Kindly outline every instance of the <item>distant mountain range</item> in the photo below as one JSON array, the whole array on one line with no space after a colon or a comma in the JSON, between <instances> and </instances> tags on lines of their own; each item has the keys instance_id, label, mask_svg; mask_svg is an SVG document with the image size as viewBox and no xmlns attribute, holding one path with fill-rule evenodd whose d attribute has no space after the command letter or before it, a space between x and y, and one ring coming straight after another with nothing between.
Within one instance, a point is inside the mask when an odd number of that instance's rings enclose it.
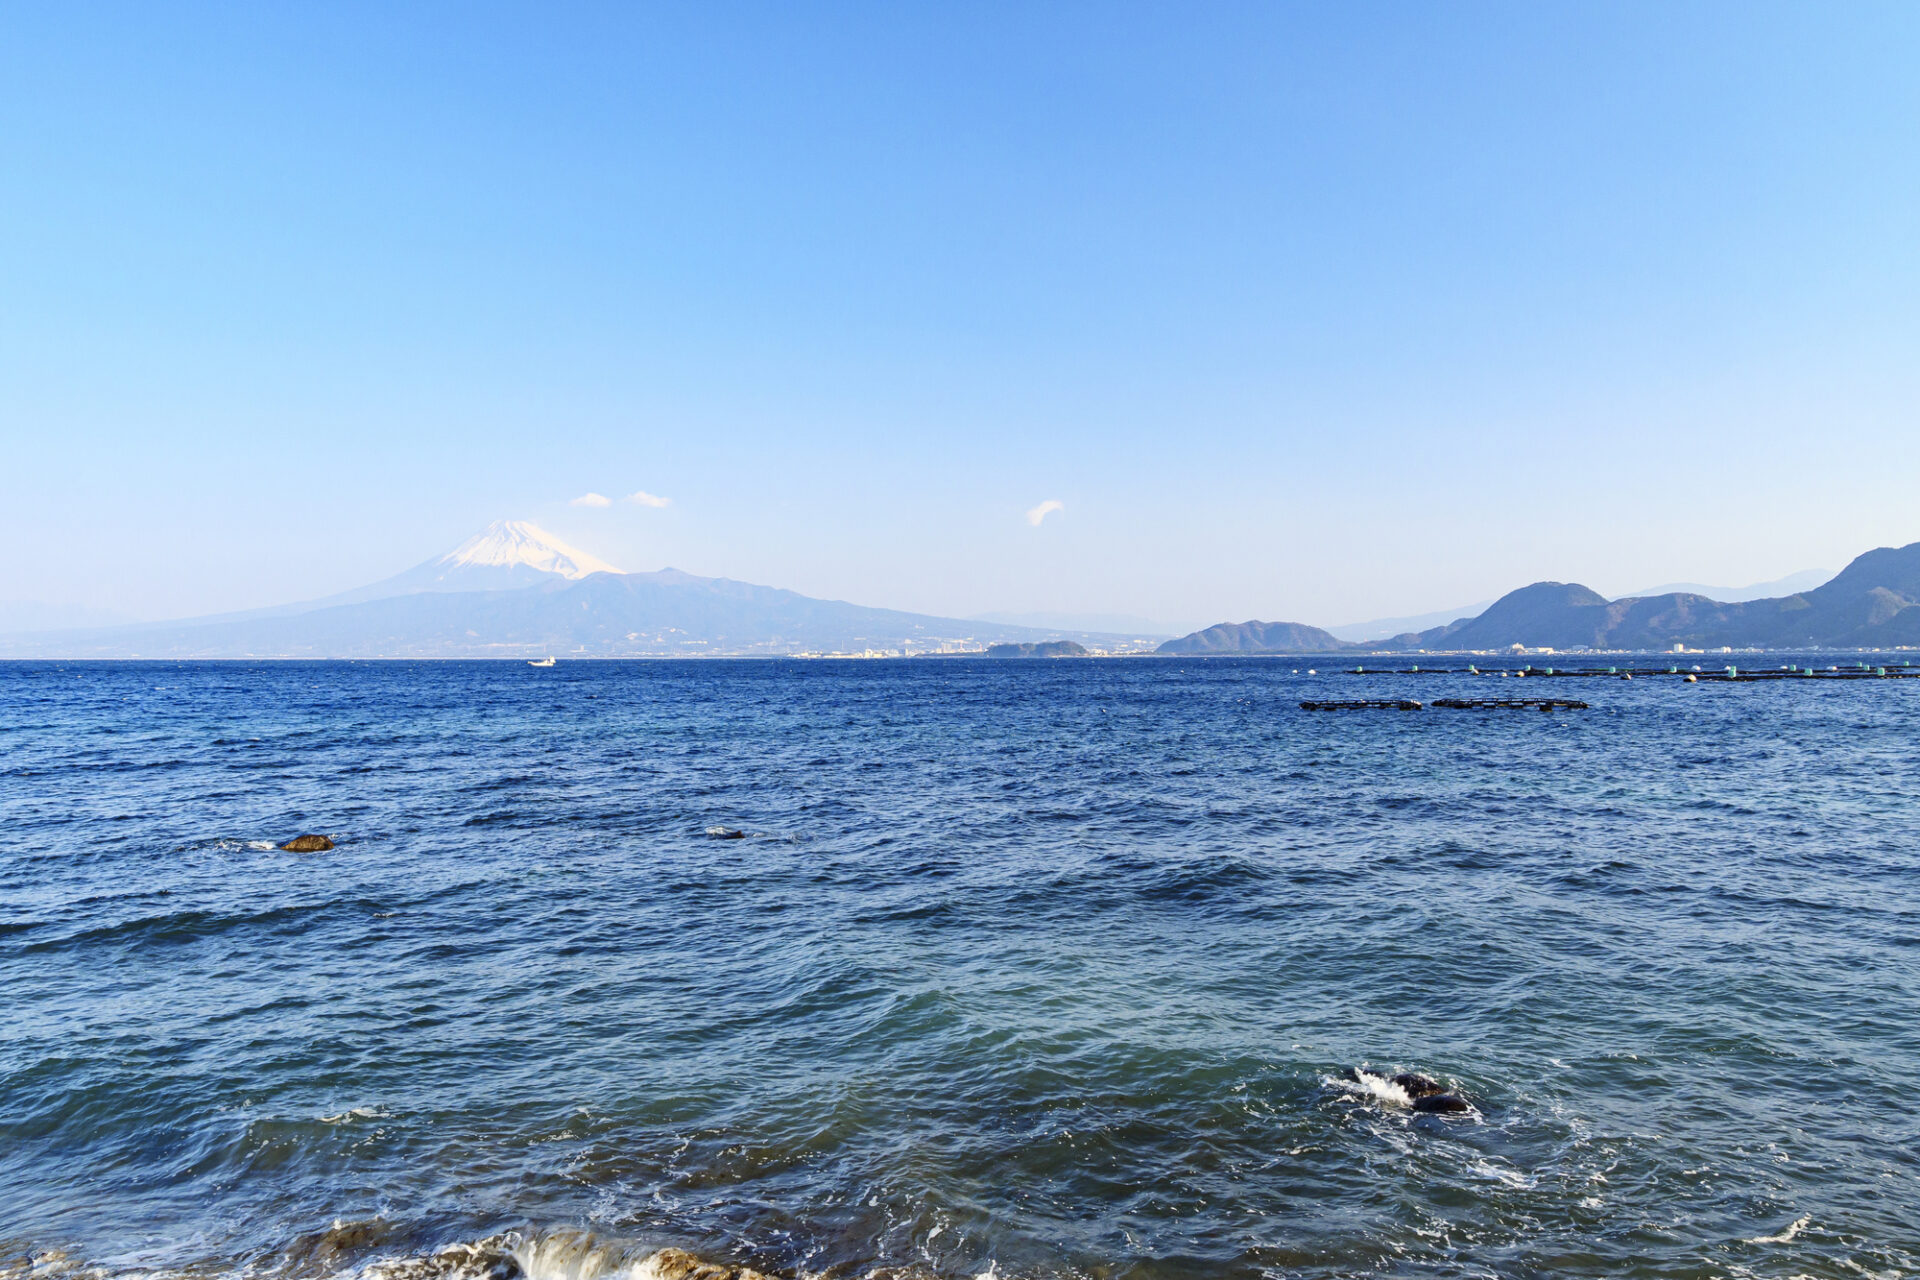
<instances>
[{"instance_id":1,"label":"distant mountain range","mask_svg":"<svg viewBox=\"0 0 1920 1280\"><path fill-rule=\"evenodd\" d=\"M1721 602L1740 602L1799 593L1820 586L1834 576L1831 570L1803 570L1776 580L1739 587L1716 586L1694 583L1671 583L1636 590L1618 598L1641 598L1671 594L1696 594ZM1422 632L1454 621L1476 617L1492 606L1494 600L1484 600L1477 603L1419 615L1378 619L1326 628L1340 642L1377 642L1408 633Z\"/></svg>"},{"instance_id":2,"label":"distant mountain range","mask_svg":"<svg viewBox=\"0 0 1920 1280\"><path fill-rule=\"evenodd\" d=\"M1477 615L1494 603L1490 599L1473 604L1417 615L1384 618L1326 628L1327 632L1339 641L1353 643L1378 641L1400 634L1428 629L1456 620Z\"/></svg>"},{"instance_id":3,"label":"distant mountain range","mask_svg":"<svg viewBox=\"0 0 1920 1280\"><path fill-rule=\"evenodd\" d=\"M1510 647L1624 649L1818 647L1881 649L1920 645L1920 543L1865 552L1825 584L1784 596L1721 602L1686 590L1609 600L1581 584L1539 582L1505 595L1477 615L1371 642L1349 643L1322 629L1289 623L1220 624L1162 644L1156 652L1167 654L1447 650L1502 650Z\"/></svg>"},{"instance_id":4,"label":"distant mountain range","mask_svg":"<svg viewBox=\"0 0 1920 1280\"><path fill-rule=\"evenodd\" d=\"M1672 594L1702 595L1722 603L1738 603L1767 598L1778 598L1805 592L1823 585L1835 576L1831 570L1814 569L1801 571L1778 579L1741 587L1725 587L1686 582L1665 584L1638 589L1616 598L1641 598Z\"/></svg>"},{"instance_id":5,"label":"distant mountain range","mask_svg":"<svg viewBox=\"0 0 1920 1280\"><path fill-rule=\"evenodd\" d=\"M963 621L816 599L790 591L669 570L627 574L525 522L501 521L446 554L379 583L321 600L168 623L0 635L0 656L92 658L690 656L979 651L991 644L1074 640L1101 652L1146 651L1159 638Z\"/></svg>"},{"instance_id":6,"label":"distant mountain range","mask_svg":"<svg viewBox=\"0 0 1920 1280\"><path fill-rule=\"evenodd\" d=\"M1474 614L1355 643L1322 628L1289 622L1221 623L1163 643L1154 634L936 617L812 598L791 591L680 572L625 573L527 523L503 520L448 552L389 579L324 599L177 622L39 630L0 635L0 658L580 657L979 652L1000 644L1006 653L1072 653L1068 640L1093 652L1205 655L1551 648L1636 649L1920 646L1920 544L1868 551L1824 584L1767 598L1723 601L1689 590L1649 592L1611 601L1582 585L1544 581L1509 593Z\"/></svg>"},{"instance_id":7,"label":"distant mountain range","mask_svg":"<svg viewBox=\"0 0 1920 1280\"><path fill-rule=\"evenodd\" d=\"M1023 613L1007 612L992 612L972 616L971 621L1045 629L1079 632L1171 637L1182 629L1156 620L1125 614L1087 614L1052 612Z\"/></svg>"}]
</instances>

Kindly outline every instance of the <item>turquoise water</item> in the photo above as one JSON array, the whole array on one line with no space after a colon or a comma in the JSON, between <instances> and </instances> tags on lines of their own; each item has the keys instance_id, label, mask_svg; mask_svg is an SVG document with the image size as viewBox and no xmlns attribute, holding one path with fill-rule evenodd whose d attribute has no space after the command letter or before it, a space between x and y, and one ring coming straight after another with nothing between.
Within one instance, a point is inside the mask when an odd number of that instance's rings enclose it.
<instances>
[{"instance_id":1,"label":"turquoise water","mask_svg":"<svg viewBox=\"0 0 1920 1280\"><path fill-rule=\"evenodd\" d=\"M1517 696L1512 684L1456 675L1344 676L1273 660L1007 662L918 660L857 663L0 664L0 1273L345 1274L509 1231L494 1273L637 1274L664 1244L782 1274L845 1277L1900 1276L1920 1265L1920 681L1687 686L1671 680L1554 682L1589 711L1303 713L1302 698ZM1357 1069L1429 1072L1473 1101L1469 1115L1419 1115ZM306 830L331 835L332 852L292 855L272 846ZM609 1252L565 1252L584 1230Z\"/></svg>"}]
</instances>

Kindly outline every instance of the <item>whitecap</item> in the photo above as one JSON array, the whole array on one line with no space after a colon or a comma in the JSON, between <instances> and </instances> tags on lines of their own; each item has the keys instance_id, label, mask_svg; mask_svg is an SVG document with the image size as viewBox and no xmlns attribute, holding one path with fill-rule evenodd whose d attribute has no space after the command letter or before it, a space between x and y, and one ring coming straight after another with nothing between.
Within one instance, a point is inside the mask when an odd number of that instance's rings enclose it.
<instances>
[{"instance_id":1,"label":"whitecap","mask_svg":"<svg viewBox=\"0 0 1920 1280\"><path fill-rule=\"evenodd\" d=\"M1806 1215L1796 1220L1777 1235L1749 1238L1748 1243L1781 1244L1791 1242L1811 1221L1811 1215Z\"/></svg>"},{"instance_id":2,"label":"whitecap","mask_svg":"<svg viewBox=\"0 0 1920 1280\"><path fill-rule=\"evenodd\" d=\"M1537 1186L1537 1181L1516 1170L1499 1165L1484 1159L1474 1161L1468 1166L1471 1171L1484 1177L1497 1181L1517 1190L1528 1190Z\"/></svg>"},{"instance_id":3,"label":"whitecap","mask_svg":"<svg viewBox=\"0 0 1920 1280\"><path fill-rule=\"evenodd\" d=\"M383 1108L357 1107L337 1114L319 1117L320 1123L333 1124L349 1123L357 1119L378 1118L389 1118L391 1114Z\"/></svg>"}]
</instances>

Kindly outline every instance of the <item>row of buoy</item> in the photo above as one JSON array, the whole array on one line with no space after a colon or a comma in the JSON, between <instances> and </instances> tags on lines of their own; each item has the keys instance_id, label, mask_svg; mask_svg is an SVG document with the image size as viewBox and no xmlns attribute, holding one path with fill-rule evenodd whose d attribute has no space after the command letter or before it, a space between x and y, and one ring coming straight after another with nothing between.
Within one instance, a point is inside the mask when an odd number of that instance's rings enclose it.
<instances>
[{"instance_id":1,"label":"row of buoy","mask_svg":"<svg viewBox=\"0 0 1920 1280\"><path fill-rule=\"evenodd\" d=\"M1472 663L1463 669L1420 667L1367 669L1363 665L1352 668L1350 674L1370 675L1463 674L1503 678L1547 677L1568 678L1611 678L1630 680L1637 675L1657 676L1661 674L1684 677L1687 682L1735 680L1746 681L1791 678L1855 679L1876 678L1920 678L1920 672L1909 662L1891 666L1860 663L1847 666L1831 665L1823 669L1807 666L1783 665L1778 670L1752 671L1729 665L1722 671L1706 672L1696 663L1688 673L1675 664L1665 668L1622 669L1618 667L1575 669L1527 666L1517 670L1482 670Z\"/></svg>"}]
</instances>

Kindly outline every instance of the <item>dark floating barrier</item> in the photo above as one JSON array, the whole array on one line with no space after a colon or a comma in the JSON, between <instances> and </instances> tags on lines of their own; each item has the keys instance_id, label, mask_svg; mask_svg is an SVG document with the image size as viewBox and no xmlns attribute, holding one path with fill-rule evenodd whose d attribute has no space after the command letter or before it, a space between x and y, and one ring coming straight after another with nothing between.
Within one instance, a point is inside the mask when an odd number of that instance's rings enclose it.
<instances>
[{"instance_id":1,"label":"dark floating barrier","mask_svg":"<svg viewBox=\"0 0 1920 1280\"><path fill-rule=\"evenodd\" d=\"M1656 666L1621 666L1570 668L1528 665L1516 668L1481 668L1473 664L1462 667L1413 666L1387 668L1358 666L1345 670L1344 674L1378 676L1466 675L1507 678L1598 678L1631 680L1636 677L1676 676L1688 683L1712 683L1819 680L1834 681L1920 679L1920 668L1903 661L1896 664L1867 664L1831 665L1825 668L1790 666L1773 669L1758 669L1729 666L1722 670L1684 669L1678 665Z\"/></svg>"},{"instance_id":2,"label":"dark floating barrier","mask_svg":"<svg viewBox=\"0 0 1920 1280\"><path fill-rule=\"evenodd\" d=\"M1433 704L1436 708L1477 710L1516 709L1550 711L1562 709L1571 710L1588 709L1588 703L1575 700L1545 699L1454 699L1437 699Z\"/></svg>"},{"instance_id":3,"label":"dark floating barrier","mask_svg":"<svg viewBox=\"0 0 1920 1280\"><path fill-rule=\"evenodd\" d=\"M1903 665L1893 669L1882 666L1816 669L1807 667L1794 667L1772 670L1727 668L1724 672L1698 672L1698 681L1722 683L1730 682L1747 683L1785 680L1789 681L1816 680L1834 681L1908 679L1920 678L1920 671Z\"/></svg>"},{"instance_id":4,"label":"dark floating barrier","mask_svg":"<svg viewBox=\"0 0 1920 1280\"><path fill-rule=\"evenodd\" d=\"M1423 709L1423 703L1413 700L1376 700L1301 701L1300 708L1309 711L1384 710L1418 711Z\"/></svg>"}]
</instances>

